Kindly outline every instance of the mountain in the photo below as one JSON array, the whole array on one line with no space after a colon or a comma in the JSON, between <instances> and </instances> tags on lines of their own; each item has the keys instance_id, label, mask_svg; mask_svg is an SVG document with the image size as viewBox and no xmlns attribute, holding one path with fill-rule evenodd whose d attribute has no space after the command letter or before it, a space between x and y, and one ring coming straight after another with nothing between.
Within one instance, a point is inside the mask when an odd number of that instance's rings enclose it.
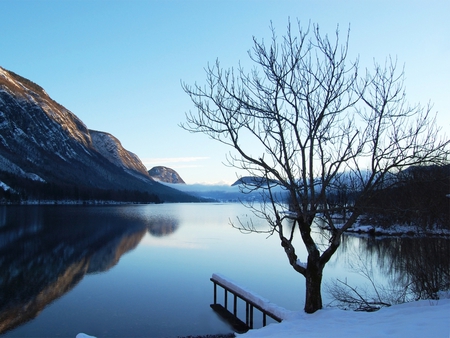
<instances>
[{"instance_id":1,"label":"mountain","mask_svg":"<svg viewBox=\"0 0 450 338\"><path fill-rule=\"evenodd\" d=\"M249 188L267 188L269 182L271 187L272 187L276 186L278 182L274 180L268 180L264 178L260 177L252 176L243 176L233 183L232 186L245 186Z\"/></svg>"},{"instance_id":2,"label":"mountain","mask_svg":"<svg viewBox=\"0 0 450 338\"><path fill-rule=\"evenodd\" d=\"M245 185L239 181L237 181L232 185L216 184L218 185L198 184L176 184L163 182L163 184L202 199L202 200L214 202L263 202L268 200L268 190L264 187L258 187L254 185ZM272 196L281 201L286 201L286 192L281 187L272 185Z\"/></svg>"},{"instance_id":3,"label":"mountain","mask_svg":"<svg viewBox=\"0 0 450 338\"><path fill-rule=\"evenodd\" d=\"M90 130L91 137L95 147L102 155L117 166L128 172L132 175L141 178L142 175L146 177L148 176L146 167L143 164L137 155L124 149L119 140L112 135L108 133L98 131Z\"/></svg>"},{"instance_id":4,"label":"mountain","mask_svg":"<svg viewBox=\"0 0 450 338\"><path fill-rule=\"evenodd\" d=\"M89 130L77 116L51 98L42 87L12 72L0 67L0 200L14 197L20 199L96 199L164 201L193 201L198 199L160 184L151 178L138 156L123 148L119 140L112 135L104 132Z\"/></svg>"},{"instance_id":5,"label":"mountain","mask_svg":"<svg viewBox=\"0 0 450 338\"><path fill-rule=\"evenodd\" d=\"M158 167L154 167L148 171L148 173L154 180L168 183L181 184L186 184L176 171L170 168L162 166L156 166Z\"/></svg>"}]
</instances>

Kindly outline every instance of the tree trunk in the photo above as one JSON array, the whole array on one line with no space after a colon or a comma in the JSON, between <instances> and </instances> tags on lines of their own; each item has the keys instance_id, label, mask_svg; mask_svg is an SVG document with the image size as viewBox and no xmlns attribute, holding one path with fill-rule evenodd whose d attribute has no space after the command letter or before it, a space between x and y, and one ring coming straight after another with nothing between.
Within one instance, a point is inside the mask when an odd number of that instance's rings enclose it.
<instances>
[{"instance_id":1,"label":"tree trunk","mask_svg":"<svg viewBox=\"0 0 450 338\"><path fill-rule=\"evenodd\" d=\"M322 307L321 285L322 279L322 269L308 269L305 277L306 279L306 296L304 312L308 313L313 313L323 308Z\"/></svg>"}]
</instances>

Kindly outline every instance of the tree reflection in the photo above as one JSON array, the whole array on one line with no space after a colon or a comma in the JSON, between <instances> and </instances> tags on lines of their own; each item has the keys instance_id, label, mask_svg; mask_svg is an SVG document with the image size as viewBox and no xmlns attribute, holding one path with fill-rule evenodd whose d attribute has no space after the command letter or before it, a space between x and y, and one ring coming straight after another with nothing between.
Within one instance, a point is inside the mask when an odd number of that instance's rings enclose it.
<instances>
[{"instance_id":1,"label":"tree reflection","mask_svg":"<svg viewBox=\"0 0 450 338\"><path fill-rule=\"evenodd\" d=\"M438 292L442 290L446 290L450 289L450 239L441 237L397 237L389 238L361 237L358 241L359 246L358 251L359 258L368 266L375 263L383 274L390 280L392 285L402 288L408 292L414 300L424 299L438 299ZM351 237L345 236L343 241L342 250L352 250Z\"/></svg>"},{"instance_id":2,"label":"tree reflection","mask_svg":"<svg viewBox=\"0 0 450 338\"><path fill-rule=\"evenodd\" d=\"M1 220L0 235L0 334L10 330L34 318L49 304L69 291L81 281L86 274L106 271L115 265L123 254L135 248L148 230L144 221L115 214L112 209L107 212L82 214L79 208L21 208L5 209Z\"/></svg>"}]
</instances>

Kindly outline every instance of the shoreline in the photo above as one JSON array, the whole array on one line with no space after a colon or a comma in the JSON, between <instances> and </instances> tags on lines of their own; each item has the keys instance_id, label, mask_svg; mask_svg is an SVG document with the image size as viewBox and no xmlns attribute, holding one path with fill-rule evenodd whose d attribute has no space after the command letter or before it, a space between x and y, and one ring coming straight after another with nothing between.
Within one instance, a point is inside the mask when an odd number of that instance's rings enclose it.
<instances>
[{"instance_id":1,"label":"shoreline","mask_svg":"<svg viewBox=\"0 0 450 338\"><path fill-rule=\"evenodd\" d=\"M221 334L205 335L187 336L179 336L176 338L233 338L237 336L233 333L229 333L227 334Z\"/></svg>"},{"instance_id":2,"label":"shoreline","mask_svg":"<svg viewBox=\"0 0 450 338\"><path fill-rule=\"evenodd\" d=\"M368 236L377 238L388 237L410 237L414 238L421 237L443 237L445 238L450 237L450 229L440 228L434 227L430 229L424 229L419 226L415 225L403 225L395 224L387 228L375 225L365 225L355 224L354 226L346 230L344 234L356 236ZM331 230L327 227L319 227L325 230Z\"/></svg>"}]
</instances>

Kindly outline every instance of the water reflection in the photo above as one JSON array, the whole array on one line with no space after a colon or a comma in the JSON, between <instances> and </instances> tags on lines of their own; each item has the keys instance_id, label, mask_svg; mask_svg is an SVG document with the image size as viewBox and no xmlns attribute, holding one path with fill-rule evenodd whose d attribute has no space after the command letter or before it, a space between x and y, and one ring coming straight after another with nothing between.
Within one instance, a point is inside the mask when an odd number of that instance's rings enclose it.
<instances>
[{"instance_id":1,"label":"water reflection","mask_svg":"<svg viewBox=\"0 0 450 338\"><path fill-rule=\"evenodd\" d=\"M122 255L136 247L147 231L156 236L163 236L176 230L178 225L175 219L166 219L160 222L154 217L150 222L126 212L122 209L105 207L102 213L98 208L86 218L86 207L81 217L77 207L69 208L41 207L0 207L0 334L10 330L34 318L49 304L69 291L81 281L86 274L105 272L116 265Z\"/></svg>"},{"instance_id":2,"label":"water reflection","mask_svg":"<svg viewBox=\"0 0 450 338\"><path fill-rule=\"evenodd\" d=\"M209 306L212 299L212 286L209 280L211 273L219 272L235 280L279 305L296 311L303 307L304 281L289 265L276 237L263 234L244 235L230 226L230 220L246 220L249 210L237 204L161 204L155 205L96 207L45 206L33 207L0 207L0 333L10 330L4 335L10 337L37 336L73 336L78 332L86 332L99 337L170 337L226 333L228 328L217 317ZM412 239L385 239L346 237L342 245L325 270L326 278L331 279L352 276L344 263L358 256L373 263L375 272L383 282L396 276L395 282L413 274L413 268L437 267L436 284L449 279L449 240L439 239L432 240ZM306 257L306 249L299 244L297 253L302 260ZM255 226L262 227L267 223L252 217ZM432 258L437 252L441 254L436 262ZM45 307L66 292L66 296ZM349 282L358 286L358 281L349 278ZM37 319L17 327L38 315ZM98 275L83 279L88 273ZM432 277L435 272L425 272ZM119 261L118 267L111 269Z\"/></svg>"},{"instance_id":3,"label":"water reflection","mask_svg":"<svg viewBox=\"0 0 450 338\"><path fill-rule=\"evenodd\" d=\"M379 236L344 234L340 248L327 267L345 265L361 277L365 272L372 272L376 275L370 277L380 283L379 287L386 287L387 293L386 297L402 296L403 298L392 299L392 303L404 302L422 299L439 299L438 291L450 290L450 238L437 236L422 237L402 236L383 237ZM323 222L319 218L312 230L312 235L320 250L324 250L329 247L330 232L326 230ZM367 276L354 281L348 280L349 284L355 286L369 282ZM305 247L300 243L297 254L303 258L306 257ZM293 221L288 219L286 221L287 233L292 229ZM329 271L325 267L325 272ZM363 274L363 269L367 269Z\"/></svg>"},{"instance_id":4,"label":"water reflection","mask_svg":"<svg viewBox=\"0 0 450 338\"><path fill-rule=\"evenodd\" d=\"M171 217L152 217L148 222L148 232L152 235L158 237L165 236L174 233L178 228L179 224L179 220L175 218Z\"/></svg>"},{"instance_id":5,"label":"water reflection","mask_svg":"<svg viewBox=\"0 0 450 338\"><path fill-rule=\"evenodd\" d=\"M378 271L393 288L405 290L405 301L423 299L438 299L438 291L450 289L450 239L441 237L427 237L423 238L413 237L399 237L387 238L365 237L357 238L349 236L345 236L342 245L342 253L350 257L355 255L348 255L348 251L353 251L357 241L357 257L367 266L376 265Z\"/></svg>"}]
</instances>

